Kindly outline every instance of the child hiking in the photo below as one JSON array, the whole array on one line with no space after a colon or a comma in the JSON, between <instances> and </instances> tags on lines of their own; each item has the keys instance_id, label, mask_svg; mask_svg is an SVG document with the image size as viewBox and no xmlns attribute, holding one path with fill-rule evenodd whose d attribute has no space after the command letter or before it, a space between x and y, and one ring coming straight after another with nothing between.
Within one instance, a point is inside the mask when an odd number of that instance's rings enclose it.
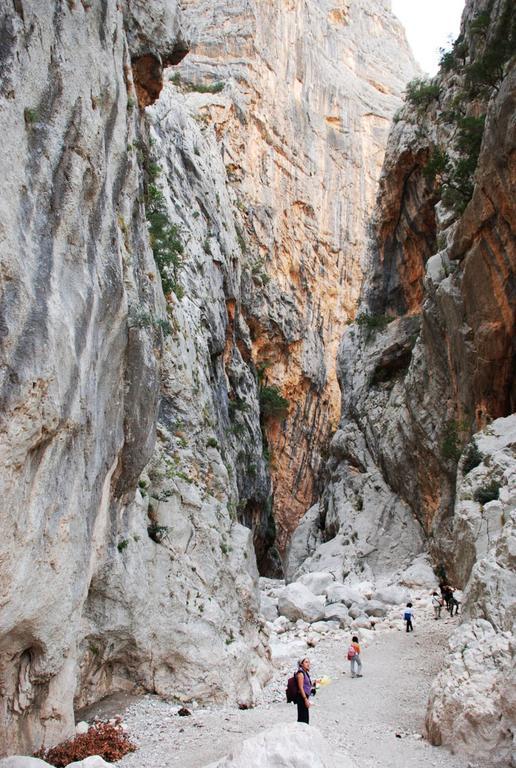
<instances>
[{"instance_id":1,"label":"child hiking","mask_svg":"<svg viewBox=\"0 0 516 768\"><path fill-rule=\"evenodd\" d=\"M406 623L406 633L413 631L413 626L412 622L414 614L413 615L412 603L408 602L404 611L403 619Z\"/></svg>"},{"instance_id":2,"label":"child hiking","mask_svg":"<svg viewBox=\"0 0 516 768\"><path fill-rule=\"evenodd\" d=\"M348 649L347 659L350 661L351 675L352 678L358 677L362 677L362 664L360 656L361 651L357 636L352 636L352 642Z\"/></svg>"}]
</instances>

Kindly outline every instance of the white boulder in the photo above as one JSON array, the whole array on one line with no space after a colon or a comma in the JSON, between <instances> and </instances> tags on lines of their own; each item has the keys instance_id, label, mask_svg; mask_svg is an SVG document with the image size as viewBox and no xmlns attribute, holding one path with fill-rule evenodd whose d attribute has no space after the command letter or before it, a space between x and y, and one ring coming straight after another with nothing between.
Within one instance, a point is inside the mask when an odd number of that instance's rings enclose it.
<instances>
[{"instance_id":1,"label":"white boulder","mask_svg":"<svg viewBox=\"0 0 516 768\"><path fill-rule=\"evenodd\" d=\"M350 618L347 607L341 603L334 603L329 605L325 609L325 620L334 620L339 622L340 627L345 628L350 625Z\"/></svg>"},{"instance_id":2,"label":"white boulder","mask_svg":"<svg viewBox=\"0 0 516 768\"><path fill-rule=\"evenodd\" d=\"M369 617L365 615L361 615L352 621L351 625L351 629L371 629L372 622Z\"/></svg>"},{"instance_id":3,"label":"white boulder","mask_svg":"<svg viewBox=\"0 0 516 768\"><path fill-rule=\"evenodd\" d=\"M81 721L77 723L75 727L75 731L77 735L82 735L87 733L89 729L89 724L85 721Z\"/></svg>"},{"instance_id":4,"label":"white boulder","mask_svg":"<svg viewBox=\"0 0 516 768\"><path fill-rule=\"evenodd\" d=\"M298 639L288 642L277 642L271 641L270 647L273 664L280 665L284 662L288 661L292 662L293 667L297 667L297 662L306 655L307 645L306 640L302 639Z\"/></svg>"},{"instance_id":5,"label":"white boulder","mask_svg":"<svg viewBox=\"0 0 516 768\"><path fill-rule=\"evenodd\" d=\"M385 617L387 613L387 609L384 603L376 600L370 600L364 607L364 611L366 615L376 617Z\"/></svg>"},{"instance_id":6,"label":"white boulder","mask_svg":"<svg viewBox=\"0 0 516 768\"><path fill-rule=\"evenodd\" d=\"M328 572L311 572L303 575L298 581L305 586L315 595L325 595L328 589L336 583L334 575Z\"/></svg>"},{"instance_id":7,"label":"white boulder","mask_svg":"<svg viewBox=\"0 0 516 768\"><path fill-rule=\"evenodd\" d=\"M262 592L260 595L260 611L264 618L268 621L274 622L278 617L277 603L277 599L271 598L266 594Z\"/></svg>"},{"instance_id":8,"label":"white boulder","mask_svg":"<svg viewBox=\"0 0 516 768\"><path fill-rule=\"evenodd\" d=\"M360 616L365 614L365 609L366 603L361 601L360 603L353 603L349 609L348 613L351 618L355 619Z\"/></svg>"},{"instance_id":9,"label":"white boulder","mask_svg":"<svg viewBox=\"0 0 516 768\"><path fill-rule=\"evenodd\" d=\"M406 604L410 599L410 591L406 588L399 586L387 586L376 591L373 596L373 600L378 601L387 605L399 605Z\"/></svg>"},{"instance_id":10,"label":"white boulder","mask_svg":"<svg viewBox=\"0 0 516 768\"><path fill-rule=\"evenodd\" d=\"M331 751L317 728L298 723L290 723L281 725L261 733L246 740L237 746L225 757L218 761L210 764L204 768L338 768L351 768L351 763L345 758L336 763L334 750Z\"/></svg>"},{"instance_id":11,"label":"white boulder","mask_svg":"<svg viewBox=\"0 0 516 768\"><path fill-rule=\"evenodd\" d=\"M403 571L398 580L401 585L413 588L418 588L432 590L438 588L438 581L429 560L428 555L419 555L407 569Z\"/></svg>"},{"instance_id":12,"label":"white boulder","mask_svg":"<svg viewBox=\"0 0 516 768\"><path fill-rule=\"evenodd\" d=\"M278 616L272 624L273 629L277 634L281 634L287 631L292 628L292 624L290 620L285 616Z\"/></svg>"},{"instance_id":13,"label":"white boulder","mask_svg":"<svg viewBox=\"0 0 516 768\"><path fill-rule=\"evenodd\" d=\"M286 587L280 594L278 600L278 610L280 614L295 622L300 618L311 623L324 618L325 602L326 602L324 597L315 596L307 587L298 582L294 582Z\"/></svg>"},{"instance_id":14,"label":"white boulder","mask_svg":"<svg viewBox=\"0 0 516 768\"><path fill-rule=\"evenodd\" d=\"M362 596L358 590L346 585L335 583L329 587L326 592L327 599L329 603L344 603L348 608L354 603L358 603L362 601Z\"/></svg>"}]
</instances>

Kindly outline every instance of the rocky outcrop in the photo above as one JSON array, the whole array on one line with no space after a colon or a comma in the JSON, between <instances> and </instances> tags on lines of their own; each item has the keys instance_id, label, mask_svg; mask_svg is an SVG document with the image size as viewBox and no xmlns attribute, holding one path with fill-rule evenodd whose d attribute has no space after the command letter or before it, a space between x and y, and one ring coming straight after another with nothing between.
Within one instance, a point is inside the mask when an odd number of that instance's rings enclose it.
<instances>
[{"instance_id":1,"label":"rocky outcrop","mask_svg":"<svg viewBox=\"0 0 516 768\"><path fill-rule=\"evenodd\" d=\"M513 755L512 726L516 712L516 699L514 695L514 639L516 572L516 415L496 421L483 432L475 436L479 448L478 465L459 478L455 511L454 544L460 559L465 555L464 564L474 562L465 592L461 626L450 639L449 652L443 669L434 682L430 695L426 724L429 739L434 744L447 744L477 758L481 757L493 765L510 766ZM469 459L467 454L462 459L462 465Z\"/></svg>"}]
</instances>

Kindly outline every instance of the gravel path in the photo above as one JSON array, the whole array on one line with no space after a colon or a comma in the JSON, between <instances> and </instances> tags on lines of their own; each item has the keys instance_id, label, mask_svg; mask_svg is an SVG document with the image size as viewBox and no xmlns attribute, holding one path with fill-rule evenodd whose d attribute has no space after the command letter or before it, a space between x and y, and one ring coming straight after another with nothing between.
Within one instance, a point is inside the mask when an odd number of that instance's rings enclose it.
<instances>
[{"instance_id":1,"label":"gravel path","mask_svg":"<svg viewBox=\"0 0 516 768\"><path fill-rule=\"evenodd\" d=\"M421 737L429 687L439 667L447 637L456 625L456 620L447 618L437 622L427 620L419 621L413 634L407 634L400 628L378 630L373 643L362 651L364 678L351 679L345 657L349 636L341 631L324 637L310 653L314 677L327 675L333 680L331 684L319 690L311 710L311 723L319 728L334 750L336 768L342 755L348 755L356 768L475 768L474 764L441 748L432 747ZM123 717L130 734L138 744L138 750L117 763L123 768L199 768L227 753L232 745L264 729L296 718L295 706L284 703L284 688L292 663L278 671L271 683L265 690L262 703L253 710L241 711L234 708L196 709L191 717L178 717L177 707L151 696L145 696L128 707Z\"/></svg>"}]
</instances>

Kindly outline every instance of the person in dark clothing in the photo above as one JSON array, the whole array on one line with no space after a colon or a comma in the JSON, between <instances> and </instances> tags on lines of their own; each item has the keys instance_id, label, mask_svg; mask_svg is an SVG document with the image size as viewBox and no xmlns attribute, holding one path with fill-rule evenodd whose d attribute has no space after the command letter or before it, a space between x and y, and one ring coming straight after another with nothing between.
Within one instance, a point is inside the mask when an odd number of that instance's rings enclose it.
<instances>
[{"instance_id":1,"label":"person in dark clothing","mask_svg":"<svg viewBox=\"0 0 516 768\"><path fill-rule=\"evenodd\" d=\"M453 595L452 588L448 585L442 585L441 588L441 593L444 601L446 605L446 610L450 611L450 600Z\"/></svg>"},{"instance_id":2,"label":"person in dark clothing","mask_svg":"<svg viewBox=\"0 0 516 768\"><path fill-rule=\"evenodd\" d=\"M312 681L309 673L310 667L310 663L309 659L305 658L299 662L298 670L296 676L298 687L298 695L296 700L298 717L296 721L309 724L309 709L311 705L309 698L313 689Z\"/></svg>"},{"instance_id":3,"label":"person in dark clothing","mask_svg":"<svg viewBox=\"0 0 516 768\"><path fill-rule=\"evenodd\" d=\"M448 606L447 606L450 613L450 617L454 615L454 608L455 610L455 615L459 614L458 613L459 607L459 601L455 597L452 588L450 587Z\"/></svg>"}]
</instances>

